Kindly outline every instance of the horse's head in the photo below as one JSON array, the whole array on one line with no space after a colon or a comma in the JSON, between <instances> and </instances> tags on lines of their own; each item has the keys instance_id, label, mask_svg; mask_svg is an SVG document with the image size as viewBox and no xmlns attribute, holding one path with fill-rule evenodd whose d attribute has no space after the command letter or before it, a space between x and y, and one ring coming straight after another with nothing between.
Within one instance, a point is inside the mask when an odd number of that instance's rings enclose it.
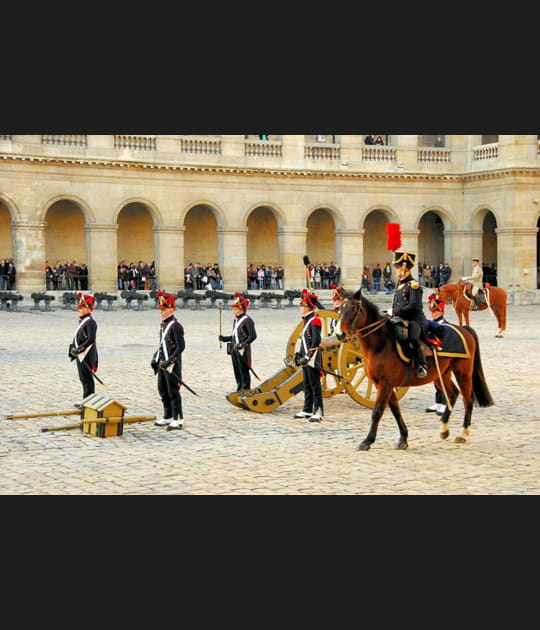
<instances>
[{"instance_id":1,"label":"horse's head","mask_svg":"<svg viewBox=\"0 0 540 630\"><path fill-rule=\"evenodd\" d=\"M367 301L361 295L361 289L355 293L347 297L341 309L341 314L340 319L334 331L338 339L342 342L348 336L353 335L357 328L364 326L367 320Z\"/></svg>"}]
</instances>

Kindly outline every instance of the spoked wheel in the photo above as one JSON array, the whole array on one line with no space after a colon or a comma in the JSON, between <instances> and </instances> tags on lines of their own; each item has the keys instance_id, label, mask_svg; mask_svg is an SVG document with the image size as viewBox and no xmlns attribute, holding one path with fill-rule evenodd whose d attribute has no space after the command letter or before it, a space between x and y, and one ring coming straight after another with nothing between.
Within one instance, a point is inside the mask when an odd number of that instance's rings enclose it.
<instances>
[{"instance_id":1,"label":"spoked wheel","mask_svg":"<svg viewBox=\"0 0 540 630\"><path fill-rule=\"evenodd\" d=\"M342 382L348 394L352 398L358 403L369 408L374 408L377 391L375 385L366 375L363 364L363 355L361 347L357 341L348 341L340 346L338 353L338 364L339 372L344 378ZM399 400L405 395L409 388L407 387L399 387L394 390Z\"/></svg>"},{"instance_id":2,"label":"spoked wheel","mask_svg":"<svg viewBox=\"0 0 540 630\"><path fill-rule=\"evenodd\" d=\"M328 374L324 374L321 380L323 397L326 398L332 397L344 390L345 385L344 379L340 379ZM331 310L321 310L316 313L322 321L322 328L321 335L323 338L332 336L336 325L339 320L339 314ZM322 351L322 365L323 369L329 372L340 374L339 369L339 346ZM297 326L290 336L287 343L286 352L287 362L291 361L294 357L297 342L300 337L305 324L301 321Z\"/></svg>"}]
</instances>

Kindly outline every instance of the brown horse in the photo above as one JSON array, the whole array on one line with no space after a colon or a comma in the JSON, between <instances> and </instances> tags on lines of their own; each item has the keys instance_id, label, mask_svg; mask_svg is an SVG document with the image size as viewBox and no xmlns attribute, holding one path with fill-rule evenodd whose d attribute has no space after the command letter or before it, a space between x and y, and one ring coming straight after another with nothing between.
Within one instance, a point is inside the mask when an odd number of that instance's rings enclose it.
<instances>
[{"instance_id":1,"label":"brown horse","mask_svg":"<svg viewBox=\"0 0 540 630\"><path fill-rule=\"evenodd\" d=\"M405 450L408 446L408 429L403 419L394 388L426 385L431 382L447 396L446 410L441 418L441 440L449 437L448 420L459 392L462 396L465 410L462 433L454 439L456 443L465 443L470 431L473 404L486 408L494 404L486 382L482 367L478 337L471 327L450 325L464 341L468 350L465 356L438 356L439 370L432 355L426 354L428 373L425 379L418 379L415 368L400 357L397 350L393 326L389 321L388 315L381 316L377 306L362 296L360 290L345 301L335 334L342 343L356 337L363 350L363 365L367 376L378 389L371 417L371 426L368 434L356 450L367 451L375 441L379 422L388 404L399 428L400 438L396 445L396 449ZM458 388L452 380L452 374L456 379Z\"/></svg>"},{"instance_id":2,"label":"brown horse","mask_svg":"<svg viewBox=\"0 0 540 630\"><path fill-rule=\"evenodd\" d=\"M454 307L460 326L464 320L467 327L470 323L469 312L472 308L473 301L467 294L467 289L471 287L470 283L459 280L458 284L445 284L434 290L436 294ZM506 329L507 294L504 289L487 284L484 290L487 303L482 302L477 310L481 311L489 308L496 318L498 325L498 330L495 337L502 338Z\"/></svg>"}]
</instances>

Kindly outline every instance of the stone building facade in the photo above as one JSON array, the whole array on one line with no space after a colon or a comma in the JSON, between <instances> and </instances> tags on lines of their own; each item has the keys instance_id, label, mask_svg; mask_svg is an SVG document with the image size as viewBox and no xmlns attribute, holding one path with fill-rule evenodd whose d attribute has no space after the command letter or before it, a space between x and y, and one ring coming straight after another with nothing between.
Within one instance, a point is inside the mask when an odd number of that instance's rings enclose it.
<instances>
[{"instance_id":1,"label":"stone building facade","mask_svg":"<svg viewBox=\"0 0 540 630\"><path fill-rule=\"evenodd\" d=\"M435 136L409 135L383 135L384 145L365 145L365 135L289 135L261 137L241 135L0 135L0 258L13 257L17 272L17 290L22 293L45 290L45 263L72 258L89 266L89 291L116 292L118 262L155 261L159 288L174 292L184 287L184 267L190 262L219 263L227 292L246 290L246 268L251 264L282 265L285 270L284 288L298 289L305 286L304 254L314 263L337 262L341 269L341 283L348 288L360 287L363 266L391 261L392 253L387 251L385 226L389 222L400 223L403 247L417 252L417 261L431 266L445 261L452 269L452 281L470 271L472 256L497 267L498 286L538 290L540 195L540 143L537 135L442 135L443 146L435 146Z\"/></svg>"}]
</instances>

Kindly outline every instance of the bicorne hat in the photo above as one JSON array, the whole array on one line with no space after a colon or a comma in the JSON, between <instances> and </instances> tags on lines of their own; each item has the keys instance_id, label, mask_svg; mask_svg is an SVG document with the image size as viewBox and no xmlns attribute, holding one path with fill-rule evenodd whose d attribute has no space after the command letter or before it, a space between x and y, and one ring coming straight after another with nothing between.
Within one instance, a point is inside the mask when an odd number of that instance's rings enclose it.
<instances>
[{"instance_id":1,"label":"bicorne hat","mask_svg":"<svg viewBox=\"0 0 540 630\"><path fill-rule=\"evenodd\" d=\"M78 307L86 307L90 309L91 310L93 310L96 299L94 296L85 294L79 292L78 291L77 296L79 298Z\"/></svg>"},{"instance_id":2,"label":"bicorne hat","mask_svg":"<svg viewBox=\"0 0 540 630\"><path fill-rule=\"evenodd\" d=\"M445 301L441 298L437 296L434 293L428 296L428 300L429 310L432 312L436 310L439 310L444 313L445 305Z\"/></svg>"},{"instance_id":3,"label":"bicorne hat","mask_svg":"<svg viewBox=\"0 0 540 630\"><path fill-rule=\"evenodd\" d=\"M340 287L335 284L334 283L331 287L333 291L332 298L333 302L334 301L338 299L344 300L346 297L345 287Z\"/></svg>"},{"instance_id":4,"label":"bicorne hat","mask_svg":"<svg viewBox=\"0 0 540 630\"><path fill-rule=\"evenodd\" d=\"M410 270L415 264L416 252L402 250L400 251L396 251L394 255L393 266L400 266L405 267Z\"/></svg>"},{"instance_id":5,"label":"bicorne hat","mask_svg":"<svg viewBox=\"0 0 540 630\"><path fill-rule=\"evenodd\" d=\"M234 300L231 304L231 308L235 307L240 308L242 308L245 312L248 309L250 302L246 297L239 293L235 293L234 296Z\"/></svg>"},{"instance_id":6,"label":"bicorne hat","mask_svg":"<svg viewBox=\"0 0 540 630\"><path fill-rule=\"evenodd\" d=\"M302 296L299 303L299 306L306 306L313 310L320 307L320 303L318 301L318 296L309 292L308 290L304 289L302 291Z\"/></svg>"},{"instance_id":7,"label":"bicorne hat","mask_svg":"<svg viewBox=\"0 0 540 630\"><path fill-rule=\"evenodd\" d=\"M160 309L165 308L169 308L176 309L176 298L177 296L173 294L169 294L158 290L156 294L157 298L157 303L156 308Z\"/></svg>"}]
</instances>

